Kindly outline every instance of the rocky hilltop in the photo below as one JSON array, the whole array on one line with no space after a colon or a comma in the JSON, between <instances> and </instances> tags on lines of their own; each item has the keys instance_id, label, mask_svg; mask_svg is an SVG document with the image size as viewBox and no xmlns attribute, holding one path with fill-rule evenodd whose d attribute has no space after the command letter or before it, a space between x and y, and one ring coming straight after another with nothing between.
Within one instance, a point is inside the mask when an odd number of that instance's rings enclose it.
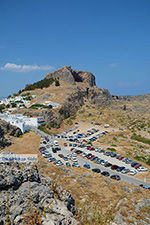
<instances>
[{"instance_id":1,"label":"rocky hilltop","mask_svg":"<svg viewBox=\"0 0 150 225\"><path fill-rule=\"evenodd\" d=\"M44 117L46 121L47 123L49 119L56 124L60 125L60 124L64 118L65 119L75 114L80 107L84 105L85 101L89 101L91 103L98 105L98 106L107 105L112 101L112 97L109 92L108 90L99 88L96 85L95 77L91 72L83 71L78 71L71 68L71 67L64 66L53 72L49 73L48 73L44 76L48 79L52 78L56 80L63 81L69 86L69 85L73 85L72 90L72 91L67 97L63 99L61 107L58 111L57 116L55 113L55 117L52 112L44 112Z\"/></svg>"},{"instance_id":2,"label":"rocky hilltop","mask_svg":"<svg viewBox=\"0 0 150 225\"><path fill-rule=\"evenodd\" d=\"M1 149L7 146L11 145L11 141L9 140L9 136L19 137L22 133L20 129L18 127L14 126L10 125L12 124L5 122L7 121L0 120L0 149ZM6 136L7 134L7 138Z\"/></svg>"},{"instance_id":3,"label":"rocky hilltop","mask_svg":"<svg viewBox=\"0 0 150 225\"><path fill-rule=\"evenodd\" d=\"M78 82L85 83L87 86L92 87L96 85L95 81L95 77L91 72L83 71L77 71L70 68L72 67L62 66L64 67L60 68L57 70L53 72L50 72L45 75L46 78L49 79L51 78L55 80L55 79L59 79L69 83L70 84L74 85Z\"/></svg>"}]
</instances>

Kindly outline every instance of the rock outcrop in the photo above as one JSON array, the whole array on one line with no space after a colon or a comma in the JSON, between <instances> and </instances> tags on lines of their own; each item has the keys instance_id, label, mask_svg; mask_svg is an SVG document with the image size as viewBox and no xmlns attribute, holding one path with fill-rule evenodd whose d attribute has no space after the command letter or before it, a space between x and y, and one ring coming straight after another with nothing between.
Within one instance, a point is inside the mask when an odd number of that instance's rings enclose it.
<instances>
[{"instance_id":1,"label":"rock outcrop","mask_svg":"<svg viewBox=\"0 0 150 225\"><path fill-rule=\"evenodd\" d=\"M78 91L73 92L65 101L59 111L59 113L61 117L61 119L65 119L71 116L72 115L74 115L77 111L84 103L84 96L81 90L76 90Z\"/></svg>"},{"instance_id":2,"label":"rock outcrop","mask_svg":"<svg viewBox=\"0 0 150 225\"><path fill-rule=\"evenodd\" d=\"M50 78L63 80L69 83L69 84L73 84L74 85L79 82L82 82L86 84L87 86L92 87L96 85L95 81L95 77L91 72L83 71L77 71L70 68L72 67L62 66L64 67L60 68L57 70L56 71L47 73L45 77L48 79Z\"/></svg>"},{"instance_id":3,"label":"rock outcrop","mask_svg":"<svg viewBox=\"0 0 150 225\"><path fill-rule=\"evenodd\" d=\"M142 198L137 201L138 202L132 204L133 210L130 210L130 213L128 217L128 221L130 221L130 223L126 221L127 217L127 208L128 206L124 204L124 205L121 204L127 200L125 199L121 199L118 203L117 205L118 209L119 209L114 218L114 222L110 224L113 225L125 225L132 224L149 225L150 223L150 216L149 212L150 206L150 198L144 199L146 198Z\"/></svg>"},{"instance_id":4,"label":"rock outcrop","mask_svg":"<svg viewBox=\"0 0 150 225\"><path fill-rule=\"evenodd\" d=\"M1 149L7 146L11 145L10 139L9 141L6 137L5 139L5 136L6 134L11 136L18 137L23 133L21 131L18 127L14 126L10 125L12 124L5 122L7 121L0 120L0 149Z\"/></svg>"},{"instance_id":5,"label":"rock outcrop","mask_svg":"<svg viewBox=\"0 0 150 225\"><path fill-rule=\"evenodd\" d=\"M39 174L38 168L36 165L26 164L20 166L18 163L8 163L6 164L0 164L0 203L0 224L5 224L6 220L8 221L8 216L10 223L14 225L25 224L29 224L30 217L32 217L32 212L34 212L36 217L40 217L41 222L40 224L46 225L50 224L60 225L58 224L67 225L75 225L79 223L73 218L75 211L75 201L69 192L65 191L62 187L55 185L52 179Z\"/></svg>"}]
</instances>

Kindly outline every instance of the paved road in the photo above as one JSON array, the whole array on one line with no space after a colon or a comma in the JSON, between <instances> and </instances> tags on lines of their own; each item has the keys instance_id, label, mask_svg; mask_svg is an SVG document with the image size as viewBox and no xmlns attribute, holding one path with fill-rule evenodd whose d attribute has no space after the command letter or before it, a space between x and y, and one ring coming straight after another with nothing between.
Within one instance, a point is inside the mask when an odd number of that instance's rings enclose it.
<instances>
[{"instance_id":1,"label":"paved road","mask_svg":"<svg viewBox=\"0 0 150 225\"><path fill-rule=\"evenodd\" d=\"M149 183L142 182L142 181L135 178L131 176L114 171L99 164L94 163L87 159L82 157L79 155L77 155L78 162L80 166L82 166L86 163L88 163L90 165L91 169L95 168L99 168L101 171L106 171L110 173L110 175L117 174L121 177L121 180L127 182L131 184L137 185L141 184L150 185ZM60 151L57 153L53 153L53 154L56 159L60 159L61 158L57 155L60 154L60 153L64 155L71 154L71 152L67 149L62 146L61 147L61 153ZM49 135L35 128L33 130L39 135L44 137L48 137L54 144L55 137L54 139L54 136ZM94 152L94 156L97 153L98 157L99 156L101 155L98 155L98 152L96 152ZM116 158L117 162L119 161ZM126 167L128 166L125 163ZM64 162L66 161L61 160ZM111 158L110 156L109 159Z\"/></svg>"}]
</instances>

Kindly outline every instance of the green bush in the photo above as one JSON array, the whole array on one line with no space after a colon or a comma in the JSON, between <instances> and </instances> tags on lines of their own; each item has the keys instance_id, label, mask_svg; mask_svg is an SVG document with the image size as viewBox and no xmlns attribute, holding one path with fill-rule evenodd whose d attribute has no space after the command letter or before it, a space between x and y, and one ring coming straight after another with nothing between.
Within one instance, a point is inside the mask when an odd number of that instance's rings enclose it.
<instances>
[{"instance_id":1,"label":"green bush","mask_svg":"<svg viewBox=\"0 0 150 225\"><path fill-rule=\"evenodd\" d=\"M117 147L117 145L115 144L111 144L112 147Z\"/></svg>"},{"instance_id":2,"label":"green bush","mask_svg":"<svg viewBox=\"0 0 150 225\"><path fill-rule=\"evenodd\" d=\"M146 163L148 165L150 165L150 157L147 158L143 156L138 156L137 154L134 158L139 161Z\"/></svg>"},{"instance_id":3,"label":"green bush","mask_svg":"<svg viewBox=\"0 0 150 225\"><path fill-rule=\"evenodd\" d=\"M51 123L46 126L46 127L50 129L52 128L56 128L57 126L58 125L54 122Z\"/></svg>"},{"instance_id":4,"label":"green bush","mask_svg":"<svg viewBox=\"0 0 150 225\"><path fill-rule=\"evenodd\" d=\"M55 86L60 86L59 80L56 80L55 82Z\"/></svg>"},{"instance_id":5,"label":"green bush","mask_svg":"<svg viewBox=\"0 0 150 225\"><path fill-rule=\"evenodd\" d=\"M45 109L52 109L52 105L46 106L42 104L35 104L33 105L29 108L34 109L42 108Z\"/></svg>"},{"instance_id":6,"label":"green bush","mask_svg":"<svg viewBox=\"0 0 150 225\"><path fill-rule=\"evenodd\" d=\"M46 129L45 125L42 125L38 127L38 129L46 133L47 133L47 129Z\"/></svg>"},{"instance_id":7,"label":"green bush","mask_svg":"<svg viewBox=\"0 0 150 225\"><path fill-rule=\"evenodd\" d=\"M17 93L13 93L14 98L15 97L19 95Z\"/></svg>"},{"instance_id":8,"label":"green bush","mask_svg":"<svg viewBox=\"0 0 150 225\"><path fill-rule=\"evenodd\" d=\"M109 148L106 149L114 152L116 152L116 149L114 148L107 147Z\"/></svg>"},{"instance_id":9,"label":"green bush","mask_svg":"<svg viewBox=\"0 0 150 225\"><path fill-rule=\"evenodd\" d=\"M138 135L134 133L131 137L132 140L135 140L141 142L145 144L149 144L150 146L150 139L142 137L141 135Z\"/></svg>"},{"instance_id":10,"label":"green bush","mask_svg":"<svg viewBox=\"0 0 150 225\"><path fill-rule=\"evenodd\" d=\"M18 105L14 102L11 102L11 106L14 108Z\"/></svg>"},{"instance_id":11,"label":"green bush","mask_svg":"<svg viewBox=\"0 0 150 225\"><path fill-rule=\"evenodd\" d=\"M113 140L117 142L118 141L116 137L113 137Z\"/></svg>"},{"instance_id":12,"label":"green bush","mask_svg":"<svg viewBox=\"0 0 150 225\"><path fill-rule=\"evenodd\" d=\"M31 95L26 96L28 97L24 97L24 100L29 101L31 101L33 99Z\"/></svg>"},{"instance_id":13,"label":"green bush","mask_svg":"<svg viewBox=\"0 0 150 225\"><path fill-rule=\"evenodd\" d=\"M0 111L1 113L4 108L5 108L4 105L0 105Z\"/></svg>"},{"instance_id":14,"label":"green bush","mask_svg":"<svg viewBox=\"0 0 150 225\"><path fill-rule=\"evenodd\" d=\"M71 119L68 119L67 122L67 124L71 126L73 123Z\"/></svg>"}]
</instances>

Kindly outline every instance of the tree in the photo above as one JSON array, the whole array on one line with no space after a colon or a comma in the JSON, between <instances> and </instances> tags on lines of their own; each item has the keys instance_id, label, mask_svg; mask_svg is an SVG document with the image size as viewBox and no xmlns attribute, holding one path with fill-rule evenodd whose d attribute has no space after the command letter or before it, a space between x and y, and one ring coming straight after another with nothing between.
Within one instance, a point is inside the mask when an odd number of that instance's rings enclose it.
<instances>
[{"instance_id":1,"label":"tree","mask_svg":"<svg viewBox=\"0 0 150 225\"><path fill-rule=\"evenodd\" d=\"M20 90L19 89L18 94L21 94L22 92L22 90Z\"/></svg>"},{"instance_id":2,"label":"tree","mask_svg":"<svg viewBox=\"0 0 150 225\"><path fill-rule=\"evenodd\" d=\"M55 82L55 86L60 86L59 80L56 80Z\"/></svg>"},{"instance_id":3,"label":"tree","mask_svg":"<svg viewBox=\"0 0 150 225\"><path fill-rule=\"evenodd\" d=\"M127 108L125 104L123 107L123 110L126 110Z\"/></svg>"},{"instance_id":4,"label":"tree","mask_svg":"<svg viewBox=\"0 0 150 225\"><path fill-rule=\"evenodd\" d=\"M6 108L10 108L10 105L8 104L7 103Z\"/></svg>"},{"instance_id":5,"label":"tree","mask_svg":"<svg viewBox=\"0 0 150 225\"><path fill-rule=\"evenodd\" d=\"M14 109L17 105L15 102L12 102L11 105Z\"/></svg>"},{"instance_id":6,"label":"tree","mask_svg":"<svg viewBox=\"0 0 150 225\"><path fill-rule=\"evenodd\" d=\"M1 113L4 108L5 108L4 105L0 105L0 111Z\"/></svg>"}]
</instances>

